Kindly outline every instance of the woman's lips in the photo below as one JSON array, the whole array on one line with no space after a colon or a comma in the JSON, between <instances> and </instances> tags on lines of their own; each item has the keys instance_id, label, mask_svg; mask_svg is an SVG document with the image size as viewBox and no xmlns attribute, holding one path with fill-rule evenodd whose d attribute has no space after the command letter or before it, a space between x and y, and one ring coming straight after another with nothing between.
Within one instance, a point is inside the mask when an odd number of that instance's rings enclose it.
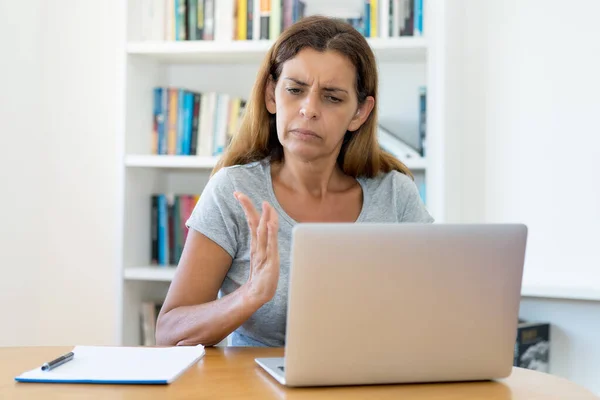
<instances>
[{"instance_id":1,"label":"woman's lips","mask_svg":"<svg viewBox=\"0 0 600 400\"><path fill-rule=\"evenodd\" d=\"M320 136L313 131L312 130L304 129L292 129L290 132L296 136L303 139L320 139Z\"/></svg>"}]
</instances>

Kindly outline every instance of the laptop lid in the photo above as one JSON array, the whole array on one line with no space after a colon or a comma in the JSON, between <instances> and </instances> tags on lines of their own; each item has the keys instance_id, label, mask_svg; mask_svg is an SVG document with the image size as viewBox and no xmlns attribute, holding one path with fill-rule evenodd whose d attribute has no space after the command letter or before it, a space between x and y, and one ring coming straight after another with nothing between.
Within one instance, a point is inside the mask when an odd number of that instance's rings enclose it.
<instances>
[{"instance_id":1,"label":"laptop lid","mask_svg":"<svg viewBox=\"0 0 600 400\"><path fill-rule=\"evenodd\" d=\"M304 386L476 380L506 377L511 372L517 327L527 230L523 224L314 224L297 224L293 232L285 357L286 385Z\"/></svg>"}]
</instances>

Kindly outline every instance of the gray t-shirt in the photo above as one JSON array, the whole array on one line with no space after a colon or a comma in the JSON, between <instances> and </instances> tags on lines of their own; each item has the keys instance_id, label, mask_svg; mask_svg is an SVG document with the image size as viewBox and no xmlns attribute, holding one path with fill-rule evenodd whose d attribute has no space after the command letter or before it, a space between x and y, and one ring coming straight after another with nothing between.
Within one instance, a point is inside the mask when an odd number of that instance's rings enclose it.
<instances>
[{"instance_id":1,"label":"gray t-shirt","mask_svg":"<svg viewBox=\"0 0 600 400\"><path fill-rule=\"evenodd\" d=\"M279 230L278 243L280 255L280 277L276 293L271 301L265 304L232 334L232 344L238 346L285 346L287 302L292 228L297 222L285 213L275 197L271 177L269 158L249 164L222 168L212 176L202 193L186 225L205 235L223 248L234 259L221 287L220 296L226 295L236 290L247 281L249 273L250 247L250 233L243 209L233 195L234 191L242 192L250 198L259 212L261 203L265 200L270 203L279 214ZM363 178L357 179L363 190L363 207L356 222L379 222L394 223L405 222L430 223L434 221L422 202L415 184L408 176L395 171L371 179Z\"/></svg>"}]
</instances>

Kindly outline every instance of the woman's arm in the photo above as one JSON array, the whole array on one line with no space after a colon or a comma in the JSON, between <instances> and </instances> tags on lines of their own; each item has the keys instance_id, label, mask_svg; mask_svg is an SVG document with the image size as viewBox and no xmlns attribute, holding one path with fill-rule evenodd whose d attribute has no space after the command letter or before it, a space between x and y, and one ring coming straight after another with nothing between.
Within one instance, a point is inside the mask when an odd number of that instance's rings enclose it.
<instances>
[{"instance_id":1,"label":"woman's arm","mask_svg":"<svg viewBox=\"0 0 600 400\"><path fill-rule=\"evenodd\" d=\"M217 244L197 231L190 228L179 265L158 318L156 330L156 341L158 345L189 345L202 344L208 347L217 344L242 324L262 305L245 284L225 297L217 299L218 292L232 261L231 256Z\"/></svg>"},{"instance_id":2,"label":"woman's arm","mask_svg":"<svg viewBox=\"0 0 600 400\"><path fill-rule=\"evenodd\" d=\"M156 332L156 341L158 345L192 345L199 344L210 346L217 344L241 325L264 304L272 299L275 293L279 277L279 258L277 238L278 232L278 217L276 212L268 203L263 203L263 214L259 214L248 197L240 193L236 193L236 197L243 207L251 235L250 265L248 281L235 291L217 300L219 290L233 259L225 250L210 239L193 229L189 231L178 268L158 318Z\"/></svg>"}]
</instances>

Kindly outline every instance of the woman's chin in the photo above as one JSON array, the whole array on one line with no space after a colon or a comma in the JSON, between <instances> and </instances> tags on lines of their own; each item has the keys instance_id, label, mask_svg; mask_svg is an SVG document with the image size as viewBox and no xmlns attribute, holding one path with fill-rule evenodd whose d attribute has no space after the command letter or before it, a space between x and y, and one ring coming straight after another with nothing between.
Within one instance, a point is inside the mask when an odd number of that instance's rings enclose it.
<instances>
[{"instance_id":1,"label":"woman's chin","mask_svg":"<svg viewBox=\"0 0 600 400\"><path fill-rule=\"evenodd\" d=\"M285 153L290 156L294 158L300 159L304 161L312 161L319 158L323 158L324 153L314 146L298 145L294 145L285 147Z\"/></svg>"}]
</instances>

